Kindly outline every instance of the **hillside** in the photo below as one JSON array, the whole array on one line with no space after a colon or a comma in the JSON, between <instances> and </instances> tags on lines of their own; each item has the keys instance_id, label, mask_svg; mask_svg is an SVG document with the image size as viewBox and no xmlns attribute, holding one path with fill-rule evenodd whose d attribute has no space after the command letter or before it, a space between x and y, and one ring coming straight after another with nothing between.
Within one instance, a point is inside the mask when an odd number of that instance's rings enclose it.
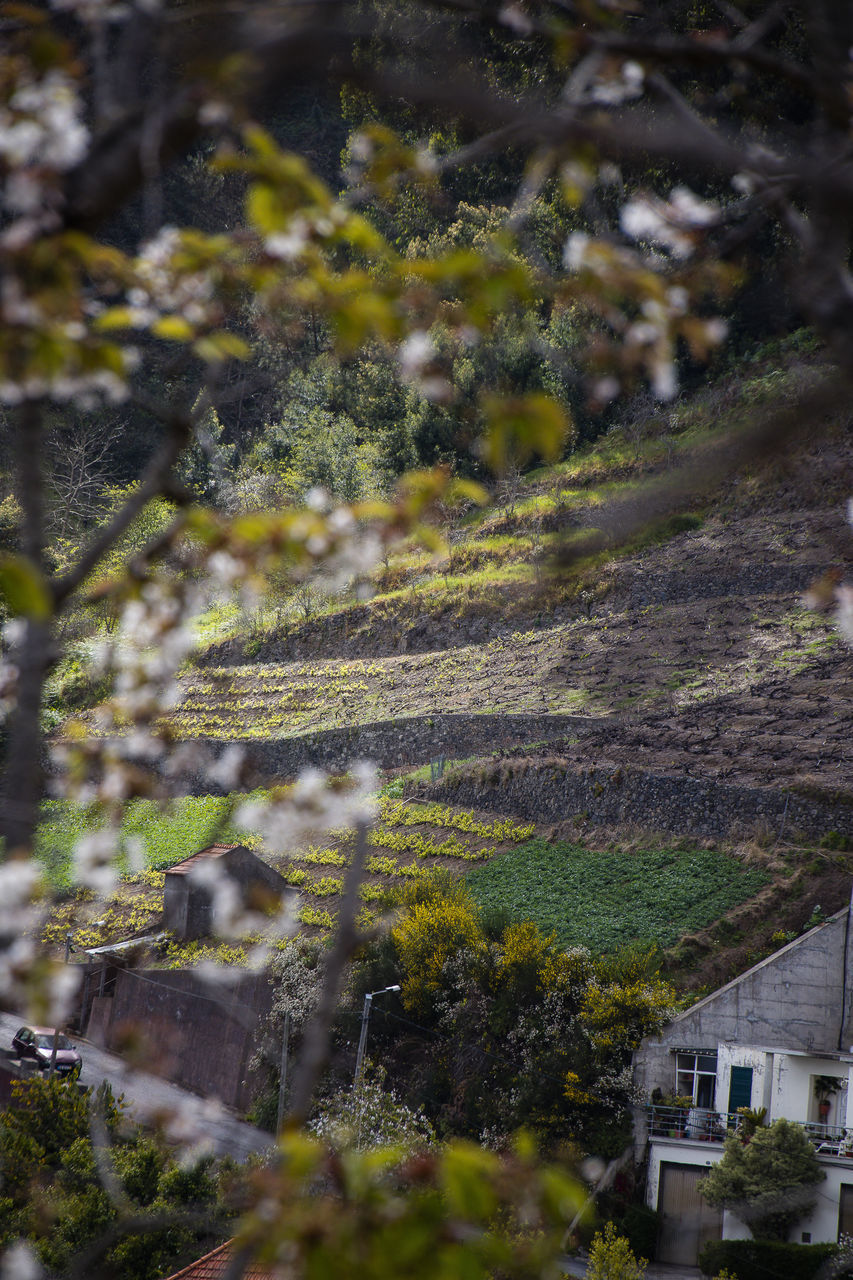
<instances>
[{"instance_id":1,"label":"hillside","mask_svg":"<svg viewBox=\"0 0 853 1280\"><path fill-rule=\"evenodd\" d=\"M488 742L510 750L559 739L561 756L572 766L630 764L659 773L749 787L792 788L815 797L836 797L849 788L847 745L852 689L850 656L827 616L802 608L801 595L813 580L850 562L850 539L842 505L852 483L849 428L845 422L821 423L800 453L778 459L707 500L704 509L667 521L615 553L599 549L569 574L549 564L566 540L594 530L595 512L665 473L674 447L686 451L737 420L773 376L762 368L756 376L725 383L725 413L719 414L721 391L707 391L679 408L679 430L662 437L654 419L639 438L617 429L560 467L528 476L505 507L468 515L449 531L449 557L441 562L404 552L379 572L375 597L367 604L329 604L323 614L212 644L199 657L199 669L187 677L175 722L183 736L250 743L260 779L292 774L310 757L338 769L355 753L370 754L385 767L480 754ZM792 364L775 379L814 375L813 366ZM409 577L407 589L382 590L388 579Z\"/></svg>"},{"instance_id":2,"label":"hillside","mask_svg":"<svg viewBox=\"0 0 853 1280\"><path fill-rule=\"evenodd\" d=\"M770 379L811 377L813 366L791 364L778 377L764 368L682 404L679 431L661 438L659 422L612 432L556 469L531 473L484 513L466 512L448 530L449 556L436 559L406 547L381 568L371 602L332 601L312 617L257 621L251 634L209 642L183 681L183 698L171 721L182 737L245 745L258 787L284 781L309 763L342 772L358 756L373 758L394 778L373 836L361 911L364 925L381 917L402 886L433 868L466 875L486 909L533 917L565 943L583 942L603 951L630 945L662 947L669 972L691 988L719 980L846 898L853 831L849 725L853 722L853 660L827 616L803 608L801 594L813 580L850 562L843 500L851 484L849 426L823 422L800 452L757 469L732 488L620 549L598 549L569 575L552 568L562 544L594 527L595 511L667 472L674 448L686 451L732 423ZM163 869L215 838L245 838L228 827L231 802L207 796L200 781L198 798L185 798L166 821L143 807L131 814L126 833L142 835L150 870L122 885L94 931L71 902L52 921L47 934L59 940L73 924L90 943L154 926L160 909ZM300 897L296 910L301 931L324 934L334 927L349 848L334 840L328 847L293 852L280 866ZM78 816L62 809L42 830L42 854L62 884ZM208 952L198 946L166 948L161 963L188 964Z\"/></svg>"}]
</instances>

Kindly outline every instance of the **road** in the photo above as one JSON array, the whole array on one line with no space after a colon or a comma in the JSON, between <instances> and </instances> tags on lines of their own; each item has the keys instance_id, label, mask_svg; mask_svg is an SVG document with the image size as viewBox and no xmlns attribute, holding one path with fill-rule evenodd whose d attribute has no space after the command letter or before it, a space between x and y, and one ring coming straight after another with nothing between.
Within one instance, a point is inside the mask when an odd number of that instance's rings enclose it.
<instances>
[{"instance_id":1,"label":"road","mask_svg":"<svg viewBox=\"0 0 853 1280\"><path fill-rule=\"evenodd\" d=\"M168 1139L181 1147L185 1155L202 1154L207 1151L217 1155L229 1155L241 1162L251 1153L271 1149L275 1142L270 1135L240 1120L215 1099L204 1099L154 1075L129 1068L120 1058L95 1047L86 1040L71 1036L72 1040L81 1053L83 1064L80 1080L84 1085L96 1087L106 1080L116 1096L123 1094L128 1113L142 1124L161 1120ZM21 1017L0 1013L0 1048L10 1047L12 1038L21 1025Z\"/></svg>"}]
</instances>

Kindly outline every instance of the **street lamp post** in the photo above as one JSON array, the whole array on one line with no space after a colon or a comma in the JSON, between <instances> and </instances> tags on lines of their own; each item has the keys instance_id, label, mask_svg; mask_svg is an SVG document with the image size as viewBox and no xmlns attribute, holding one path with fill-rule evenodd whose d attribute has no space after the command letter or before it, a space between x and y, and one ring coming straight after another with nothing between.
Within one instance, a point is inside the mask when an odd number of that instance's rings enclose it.
<instances>
[{"instance_id":1,"label":"street lamp post","mask_svg":"<svg viewBox=\"0 0 853 1280\"><path fill-rule=\"evenodd\" d=\"M354 1079L354 1088L358 1088L360 1084L367 1037L369 1019L374 997L391 992L398 992L402 989L399 984L394 984L378 991L365 994L364 1001L361 1028Z\"/></svg>"}]
</instances>

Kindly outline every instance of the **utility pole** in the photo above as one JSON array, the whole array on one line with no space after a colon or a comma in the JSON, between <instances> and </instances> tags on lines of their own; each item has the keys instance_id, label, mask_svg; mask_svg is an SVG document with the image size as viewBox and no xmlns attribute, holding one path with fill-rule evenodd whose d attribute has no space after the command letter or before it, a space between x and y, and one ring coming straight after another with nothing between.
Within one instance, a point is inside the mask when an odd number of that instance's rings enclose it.
<instances>
[{"instance_id":1,"label":"utility pole","mask_svg":"<svg viewBox=\"0 0 853 1280\"><path fill-rule=\"evenodd\" d=\"M280 1070L280 1078L276 1130L277 1135L281 1132L284 1114L288 1061L290 1024L290 1011L285 1011L282 1040Z\"/></svg>"},{"instance_id":2,"label":"utility pole","mask_svg":"<svg viewBox=\"0 0 853 1280\"><path fill-rule=\"evenodd\" d=\"M369 1020L373 998L376 996L391 992L399 992L401 989L399 984L394 984L378 991L365 994L364 1001L361 1028L354 1079L354 1086L356 1090L360 1087L364 1056L367 1038Z\"/></svg>"}]
</instances>

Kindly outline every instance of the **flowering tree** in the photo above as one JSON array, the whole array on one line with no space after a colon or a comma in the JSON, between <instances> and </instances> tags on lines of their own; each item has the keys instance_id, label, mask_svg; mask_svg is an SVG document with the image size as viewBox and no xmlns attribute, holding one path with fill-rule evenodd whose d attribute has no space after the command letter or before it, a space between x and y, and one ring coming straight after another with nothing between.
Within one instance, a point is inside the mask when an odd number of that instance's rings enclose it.
<instances>
[{"instance_id":1,"label":"flowering tree","mask_svg":"<svg viewBox=\"0 0 853 1280\"><path fill-rule=\"evenodd\" d=\"M562 369L561 322L570 315L585 331L583 392L594 409L645 380L661 400L677 392L679 349L701 360L725 337L714 299L737 288L748 249L773 228L781 237L798 305L834 354L845 355L850 332L849 11L826 0L796 19L782 6L752 14L726 5L722 22L690 7L586 5L580 18L563 5L509 3L459 15L400 7L296 4L286 0L222 7L140 0L54 0L50 6L7 5L0 15L0 266L0 396L18 506L14 540L0 560L6 647L0 701L8 712L0 835L4 838L0 975L6 999L61 1022L74 975L39 955L31 936L47 891L30 857L44 785L43 697L69 615L82 601L102 606L114 622L99 656L113 693L90 723L66 726L50 762L56 788L103 805L108 819L76 847L77 882L101 894L113 884L120 852L120 806L134 796L164 797L200 776L234 789L243 781L240 753L190 750L168 728L178 671L194 647L192 619L218 591L253 598L272 574L306 587L319 574L327 588L365 578L397 537L421 534L438 505L485 496L441 469L407 475L382 502L340 504L317 492L306 503L232 512L201 503L180 469L192 446L214 453L211 415L245 392L259 372L258 352L323 328L334 351L348 359L367 345L384 351L406 391L453 423L465 353L487 347L514 311L546 311L554 340L540 354ZM275 115L280 85L337 84L410 117L397 130L368 117L350 143L346 189L337 191L258 122ZM670 476L632 505L611 505L597 519L615 540L793 434L849 391L843 370ZM82 511L83 535L57 559L51 503L79 484L47 473L57 424L86 436L90 469L121 414L151 427L134 479L99 523ZM511 152L522 159L505 213L468 247L437 236L408 253L393 220L440 199L451 174ZM496 471L558 452L572 428L565 405L542 389L490 385L474 394L483 429L478 455ZM373 781L364 768L333 788L312 772L261 812L247 803L241 815L277 852L329 826L365 827ZM341 928L293 1092L295 1115L304 1117L355 930L359 853L349 872ZM174 227L164 216L176 159L188 157L225 194L221 224L211 227L199 200L190 226ZM279 936L288 919L247 919L224 883L210 886L220 929ZM566 230L557 258L540 252L531 231L545 191L560 205ZM494 59L471 57L464 39L474 27L496 46L515 92L494 92ZM140 540L127 538L156 501L167 518ZM453 125L422 142L418 107ZM841 587L842 617L849 629L850 598ZM771 124L761 118L764 94L772 99Z\"/></svg>"}]
</instances>

